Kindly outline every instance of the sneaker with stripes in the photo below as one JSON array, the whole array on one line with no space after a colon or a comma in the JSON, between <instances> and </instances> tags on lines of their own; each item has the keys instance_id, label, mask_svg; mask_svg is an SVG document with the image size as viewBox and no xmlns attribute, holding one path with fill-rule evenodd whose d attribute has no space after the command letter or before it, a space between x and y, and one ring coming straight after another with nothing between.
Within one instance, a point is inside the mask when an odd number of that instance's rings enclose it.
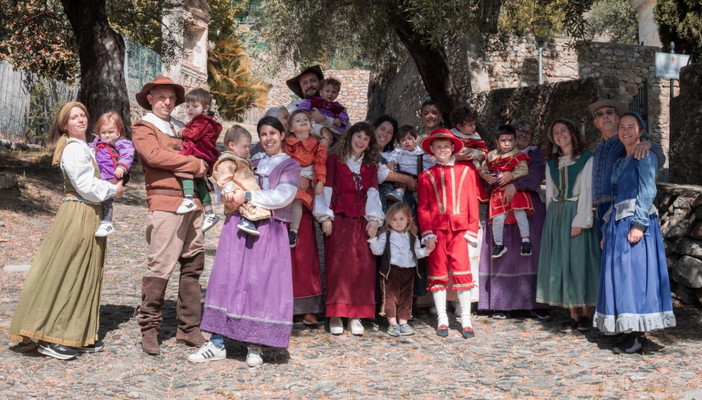
<instances>
[{"instance_id":1,"label":"sneaker with stripes","mask_svg":"<svg viewBox=\"0 0 702 400\"><path fill-rule=\"evenodd\" d=\"M220 348L210 341L208 341L196 352L188 356L188 361L198 363L220 360L226 359L226 350L224 347Z\"/></svg>"}]
</instances>

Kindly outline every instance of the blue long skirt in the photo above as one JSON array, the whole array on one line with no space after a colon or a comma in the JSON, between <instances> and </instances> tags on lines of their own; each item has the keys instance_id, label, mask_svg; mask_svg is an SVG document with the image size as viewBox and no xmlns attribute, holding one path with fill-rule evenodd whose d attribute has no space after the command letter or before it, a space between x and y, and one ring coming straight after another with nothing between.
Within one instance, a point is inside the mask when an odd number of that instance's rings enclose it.
<instances>
[{"instance_id":1,"label":"blue long skirt","mask_svg":"<svg viewBox=\"0 0 702 400\"><path fill-rule=\"evenodd\" d=\"M645 332L675 326L676 322L672 309L672 301L664 247L657 216L654 214L649 217L649 226L644 233L642 240L635 244L630 244L627 239L633 217L627 217L617 221L612 217L606 226L605 241L603 252L599 291L594 323L597 328L606 333L615 333L632 331Z\"/></svg>"}]
</instances>

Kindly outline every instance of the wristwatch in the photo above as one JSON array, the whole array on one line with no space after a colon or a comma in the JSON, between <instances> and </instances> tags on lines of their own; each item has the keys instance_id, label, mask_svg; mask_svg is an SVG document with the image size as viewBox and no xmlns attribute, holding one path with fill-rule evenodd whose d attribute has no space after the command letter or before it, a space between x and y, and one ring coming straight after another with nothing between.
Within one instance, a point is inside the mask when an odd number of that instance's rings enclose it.
<instances>
[{"instance_id":1,"label":"wristwatch","mask_svg":"<svg viewBox=\"0 0 702 400\"><path fill-rule=\"evenodd\" d=\"M251 201L251 197L252 195L250 191L246 191L245 194L245 200L247 201Z\"/></svg>"}]
</instances>

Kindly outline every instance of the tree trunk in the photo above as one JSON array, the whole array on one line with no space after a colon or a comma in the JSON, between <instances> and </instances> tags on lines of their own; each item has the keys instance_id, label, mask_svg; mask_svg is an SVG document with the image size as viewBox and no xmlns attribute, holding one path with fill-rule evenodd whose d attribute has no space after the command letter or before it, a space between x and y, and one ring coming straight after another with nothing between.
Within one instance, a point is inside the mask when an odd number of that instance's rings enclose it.
<instances>
[{"instance_id":1,"label":"tree trunk","mask_svg":"<svg viewBox=\"0 0 702 400\"><path fill-rule=\"evenodd\" d=\"M90 113L90 134L97 118L105 112L112 111L117 112L122 118L129 138L131 135L131 125L129 101L124 72L125 52L125 44L123 38L109 26L105 8L105 0L62 0L64 11L72 27L78 43L81 71L79 99L86 106Z\"/></svg>"}]
</instances>

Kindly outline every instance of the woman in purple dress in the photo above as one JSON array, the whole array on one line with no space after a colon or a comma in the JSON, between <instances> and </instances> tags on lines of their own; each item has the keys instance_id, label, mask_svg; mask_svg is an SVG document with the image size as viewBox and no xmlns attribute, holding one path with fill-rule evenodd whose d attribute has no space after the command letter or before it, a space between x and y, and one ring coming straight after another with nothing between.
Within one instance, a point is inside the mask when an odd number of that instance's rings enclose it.
<instances>
[{"instance_id":1,"label":"woman in purple dress","mask_svg":"<svg viewBox=\"0 0 702 400\"><path fill-rule=\"evenodd\" d=\"M492 233L490 224L486 224L480 260L480 290L479 309L494 311L493 318L506 318L508 310L534 310L538 318L547 319L549 315L544 305L535 302L536 286L541 235L545 217L545 206L539 194L540 186L544 179L545 165L543 153L539 147L532 145L533 133L533 125L530 121L522 119L513 124L517 134L516 146L530 157L529 174L518 179L506 187L506 195L513 194L517 191L525 191L529 193L534 207L534 213L528 217L532 247L532 256L523 256L518 252L510 252L499 258L491 258ZM504 226L504 241L507 248L519 248L521 241L519 230L515 223Z\"/></svg>"},{"instance_id":2,"label":"woman in purple dress","mask_svg":"<svg viewBox=\"0 0 702 400\"><path fill-rule=\"evenodd\" d=\"M282 151L282 141L285 131L279 120L273 117L265 117L259 121L257 129L264 152L254 157L252 165L262 189L257 191L236 191L223 198L235 209L246 202L272 210L272 218L258 222L259 236L250 235L236 228L241 218L237 213L228 215L223 226L215 259L206 294L201 329L212 333L211 339L187 359L192 362L204 362L225 359L224 337L248 343L247 365L252 367L262 364L261 345L287 349L292 329L293 297L291 255L288 243L287 223L291 220L291 204L297 191L300 177L300 166Z\"/></svg>"}]
</instances>

